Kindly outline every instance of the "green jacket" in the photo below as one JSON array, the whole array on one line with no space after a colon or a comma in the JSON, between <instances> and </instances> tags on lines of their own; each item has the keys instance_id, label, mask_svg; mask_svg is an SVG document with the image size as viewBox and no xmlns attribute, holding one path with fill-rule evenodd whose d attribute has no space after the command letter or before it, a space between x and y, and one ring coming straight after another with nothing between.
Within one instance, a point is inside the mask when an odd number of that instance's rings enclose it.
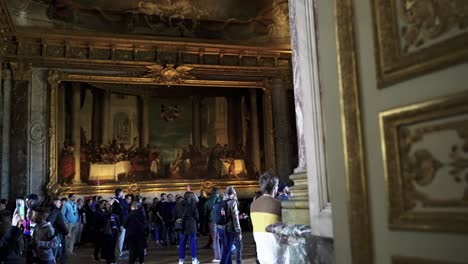
<instances>
[{"instance_id":1,"label":"green jacket","mask_svg":"<svg viewBox=\"0 0 468 264\"><path fill-rule=\"evenodd\" d=\"M221 201L221 197L218 196L220 195L211 195L209 199L205 202L204 209L204 215L207 216L208 216L208 222L210 222L212 221L211 216L211 211L214 205L215 204L220 201Z\"/></svg>"}]
</instances>

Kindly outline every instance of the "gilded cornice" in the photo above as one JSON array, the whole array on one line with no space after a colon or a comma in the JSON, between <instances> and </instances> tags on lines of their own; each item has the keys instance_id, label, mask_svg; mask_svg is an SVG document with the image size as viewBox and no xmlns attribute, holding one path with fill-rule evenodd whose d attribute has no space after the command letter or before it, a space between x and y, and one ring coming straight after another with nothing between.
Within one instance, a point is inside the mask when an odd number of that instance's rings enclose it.
<instances>
[{"instance_id":1,"label":"gilded cornice","mask_svg":"<svg viewBox=\"0 0 468 264\"><path fill-rule=\"evenodd\" d=\"M86 33L70 32L49 32L32 31L26 28L18 28L15 39L10 41L9 48L5 55L8 60L26 60L38 65L47 67L74 68L86 67L88 69L106 69L127 70L136 68L143 69L147 66L156 64L197 65L193 70L212 71L208 74L221 70L225 74L245 68L251 69L258 74L286 69L289 67L291 52L289 45L262 47L223 44L217 43L207 43L173 40L164 40L146 37L121 35L94 35Z\"/></svg>"}]
</instances>

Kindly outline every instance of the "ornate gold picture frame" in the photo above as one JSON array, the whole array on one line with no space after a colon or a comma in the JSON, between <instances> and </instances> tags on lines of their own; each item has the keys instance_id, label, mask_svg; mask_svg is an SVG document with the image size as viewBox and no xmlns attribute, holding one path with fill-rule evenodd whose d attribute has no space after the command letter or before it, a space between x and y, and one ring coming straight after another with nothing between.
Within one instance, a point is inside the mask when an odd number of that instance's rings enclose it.
<instances>
[{"instance_id":1,"label":"ornate gold picture frame","mask_svg":"<svg viewBox=\"0 0 468 264\"><path fill-rule=\"evenodd\" d=\"M372 0L374 16L376 56L378 87L382 88L427 72L451 65L462 61L468 58L468 48L466 44L468 40L468 4L464 1L423 1L401 0ZM446 4L443 6L439 6L441 2Z\"/></svg>"},{"instance_id":2,"label":"ornate gold picture frame","mask_svg":"<svg viewBox=\"0 0 468 264\"><path fill-rule=\"evenodd\" d=\"M468 233L468 98L468 92L387 111L380 114L381 140L389 203L389 229L400 229L424 231L455 232Z\"/></svg>"},{"instance_id":3,"label":"ornate gold picture frame","mask_svg":"<svg viewBox=\"0 0 468 264\"><path fill-rule=\"evenodd\" d=\"M258 188L258 181L245 179L239 180L214 180L194 179L172 180L160 180L148 182L133 182L109 184L103 184L99 186L85 185L87 184L66 186L60 185L58 181L58 146L57 142L58 102L58 94L59 84L63 82L80 82L114 84L147 85L156 87L169 86L214 87L245 89L259 89L263 90L264 110L265 115L264 122L264 139L265 151L269 154L265 161L266 168L271 171L275 171L275 157L273 125L272 100L272 88L268 80L256 81L212 80L206 80L191 78L187 78L180 76L182 78L173 78L173 73L169 71L170 78L169 80L162 70L157 74L152 74L152 67L147 67L151 70L142 76L144 77L133 77L118 75L97 75L93 74L61 71L53 70L49 71L48 78L50 89L50 110L49 169L50 176L47 185L47 192L52 197L68 193L82 194L107 193L112 193L115 188L121 188L125 190L129 193L134 193L173 191L171 192L184 191L188 183L194 191L205 190L209 190L214 186L224 188L230 185L235 187L238 191L240 197L251 197Z\"/></svg>"}]
</instances>

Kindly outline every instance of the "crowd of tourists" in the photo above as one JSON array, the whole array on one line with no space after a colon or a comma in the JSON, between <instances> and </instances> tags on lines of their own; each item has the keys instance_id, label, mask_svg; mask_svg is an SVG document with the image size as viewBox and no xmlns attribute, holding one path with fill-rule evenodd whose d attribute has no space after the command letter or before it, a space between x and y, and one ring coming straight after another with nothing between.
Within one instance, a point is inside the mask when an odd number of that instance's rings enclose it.
<instances>
[{"instance_id":1,"label":"crowd of tourists","mask_svg":"<svg viewBox=\"0 0 468 264\"><path fill-rule=\"evenodd\" d=\"M11 214L4 199L0 201L0 263L66 263L69 256L75 255L75 249L89 242L94 246L93 257L95 261L105 260L106 263L115 263L120 259L133 263L143 263L150 243L155 243L157 247L177 245L179 264L184 263L187 245L189 247L192 264L200 263L197 257L197 235L209 235L209 243L204 247L213 249L213 263L232 263L232 258L238 263L242 263L242 252L243 248L241 219L250 219L256 246L258 263L278 263L282 248L273 235L264 231L268 225L281 222L281 206L280 199L288 199L288 189L283 187L282 194L278 197L278 179L268 173L264 173L259 180L260 189L250 207L250 212L239 212L240 205L235 188L229 185L222 194L218 188L213 187L208 197L202 193L198 198L188 187L183 196L163 193L149 202L142 196L125 194L122 189L115 189L115 196L105 199L99 195L83 200L71 192L67 197L41 201L36 193L27 195L24 200L25 209L17 207Z\"/></svg>"}]
</instances>

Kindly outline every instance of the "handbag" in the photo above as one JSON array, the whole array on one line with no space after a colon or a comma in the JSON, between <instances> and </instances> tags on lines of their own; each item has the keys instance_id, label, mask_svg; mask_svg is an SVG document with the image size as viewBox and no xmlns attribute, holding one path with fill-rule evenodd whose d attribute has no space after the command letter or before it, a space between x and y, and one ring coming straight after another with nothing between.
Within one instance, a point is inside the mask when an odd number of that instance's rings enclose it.
<instances>
[{"instance_id":1,"label":"handbag","mask_svg":"<svg viewBox=\"0 0 468 264\"><path fill-rule=\"evenodd\" d=\"M187 207L182 215L182 217L175 220L174 230L177 231L183 231L184 227L183 222L184 224L184 218L186 213L188 209L188 207Z\"/></svg>"}]
</instances>

